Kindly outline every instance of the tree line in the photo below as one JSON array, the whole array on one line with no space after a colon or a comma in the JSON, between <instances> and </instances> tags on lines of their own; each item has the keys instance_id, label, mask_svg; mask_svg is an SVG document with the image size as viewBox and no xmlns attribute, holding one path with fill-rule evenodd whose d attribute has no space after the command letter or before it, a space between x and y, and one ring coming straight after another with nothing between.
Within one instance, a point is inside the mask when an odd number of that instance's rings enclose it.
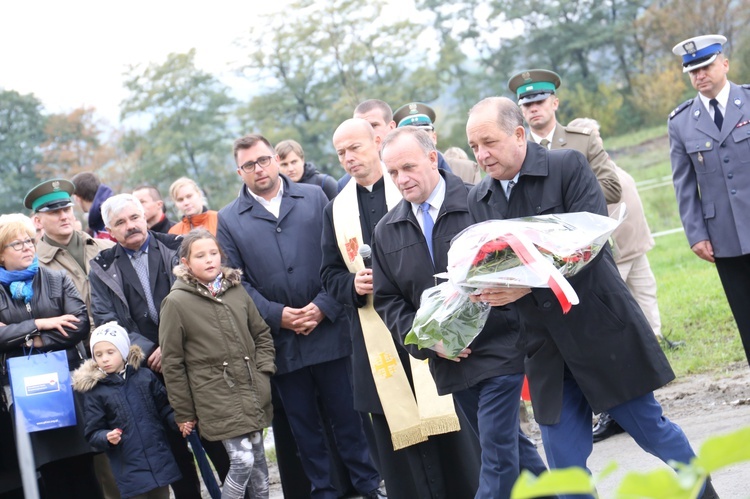
<instances>
[{"instance_id":1,"label":"tree line","mask_svg":"<svg viewBox=\"0 0 750 499\"><path fill-rule=\"evenodd\" d=\"M123 82L130 95L121 103L121 126L114 128L98 119L94 108L84 108L61 114L47 114L37 97L0 89L0 211L21 211L21 195L41 179L94 170L117 191L148 181L166 193L170 182L184 174L196 180L203 188L212 207L217 209L236 196L231 141L244 133L261 132L273 142L291 138L303 144L307 158L335 177L342 174L330 143L332 132L363 99L379 98L396 107L411 101L427 102L437 110L438 148L466 147L464 128L467 109L484 96L506 94L508 77L521 69L548 68L562 75L560 122L586 116L599 120L605 137L664 123L670 110L694 93L670 47L683 39L698 34L719 33L727 36L726 53L730 60L730 80L750 82L750 33L742 29L750 20L750 3L739 0L531 0L525 3L508 0L415 0L416 12L404 12L401 17L383 15L383 4L364 0L295 0L255 23L239 41L247 57L232 69L252 83L253 95L239 100L219 77L195 67L195 49L183 54L170 54L165 61L130 67Z\"/></svg>"}]
</instances>

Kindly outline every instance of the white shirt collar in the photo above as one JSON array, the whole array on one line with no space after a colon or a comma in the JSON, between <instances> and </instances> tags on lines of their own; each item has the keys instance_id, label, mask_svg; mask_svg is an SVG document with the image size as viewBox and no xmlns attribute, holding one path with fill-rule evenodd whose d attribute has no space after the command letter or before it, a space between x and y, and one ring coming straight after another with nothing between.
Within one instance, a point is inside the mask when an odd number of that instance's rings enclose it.
<instances>
[{"instance_id":1,"label":"white shirt collar","mask_svg":"<svg viewBox=\"0 0 750 499\"><path fill-rule=\"evenodd\" d=\"M442 176L440 174L438 183L426 201L431 205L428 212L433 220L434 222L445 199L446 187L445 181ZM412 207L412 210L418 222L421 229L423 229L423 219L420 208L420 204L410 203Z\"/></svg>"},{"instance_id":2,"label":"white shirt collar","mask_svg":"<svg viewBox=\"0 0 750 499\"><path fill-rule=\"evenodd\" d=\"M725 85L716 97L717 103L718 101L718 106L723 115L727 113L726 112L729 96L730 88L730 84L728 80ZM699 97L704 106L709 112L711 117L713 118L713 108L709 103L711 99L705 96L701 93L698 93Z\"/></svg>"},{"instance_id":3,"label":"white shirt collar","mask_svg":"<svg viewBox=\"0 0 750 499\"><path fill-rule=\"evenodd\" d=\"M264 207L272 214L277 218L279 217L280 207L284 190L284 184L283 180L280 176L278 179L280 185L279 189L277 193L272 199L268 200L254 193L248 188L247 189L248 193L260 204Z\"/></svg>"},{"instance_id":4,"label":"white shirt collar","mask_svg":"<svg viewBox=\"0 0 750 499\"><path fill-rule=\"evenodd\" d=\"M530 128L530 134L531 136L533 141L538 144L544 139L547 139L551 145L554 134L557 124L546 137L541 137L536 134Z\"/></svg>"}]
</instances>

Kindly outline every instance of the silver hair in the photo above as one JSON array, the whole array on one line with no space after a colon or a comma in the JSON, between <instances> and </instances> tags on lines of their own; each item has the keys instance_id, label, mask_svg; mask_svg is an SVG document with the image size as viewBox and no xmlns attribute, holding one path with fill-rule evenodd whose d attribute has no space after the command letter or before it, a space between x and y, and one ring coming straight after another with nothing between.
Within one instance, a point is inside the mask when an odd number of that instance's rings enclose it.
<instances>
[{"instance_id":1,"label":"silver hair","mask_svg":"<svg viewBox=\"0 0 750 499\"><path fill-rule=\"evenodd\" d=\"M122 193L108 198L101 206L101 210L102 218L107 228L111 228L110 222L112 218L118 214L129 204L134 205L141 215L145 216L144 210L139 200L132 193Z\"/></svg>"},{"instance_id":2,"label":"silver hair","mask_svg":"<svg viewBox=\"0 0 750 499\"><path fill-rule=\"evenodd\" d=\"M506 97L487 97L476 104L469 110L469 117L475 112L488 106L494 107L497 112L497 126L507 135L512 135L519 126L523 127L524 120L523 115L518 105L513 101Z\"/></svg>"},{"instance_id":3,"label":"silver hair","mask_svg":"<svg viewBox=\"0 0 750 499\"><path fill-rule=\"evenodd\" d=\"M402 136L410 136L420 147L426 156L431 152L436 150L435 145L430 135L424 130L415 126L407 126L394 129L386 135L381 145L381 155L383 154L387 146L397 139Z\"/></svg>"}]
</instances>

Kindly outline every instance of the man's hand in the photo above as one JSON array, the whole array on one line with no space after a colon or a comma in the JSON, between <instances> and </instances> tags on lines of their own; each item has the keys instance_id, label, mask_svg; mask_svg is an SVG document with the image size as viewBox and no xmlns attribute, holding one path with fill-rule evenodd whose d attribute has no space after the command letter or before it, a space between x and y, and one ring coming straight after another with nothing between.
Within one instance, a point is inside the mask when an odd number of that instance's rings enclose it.
<instances>
[{"instance_id":1,"label":"man's hand","mask_svg":"<svg viewBox=\"0 0 750 499\"><path fill-rule=\"evenodd\" d=\"M161 348L157 347L154 351L149 357L147 361L148 367L153 371L157 373L161 373L161 360L162 362Z\"/></svg>"},{"instance_id":2,"label":"man's hand","mask_svg":"<svg viewBox=\"0 0 750 499\"><path fill-rule=\"evenodd\" d=\"M439 357L456 362L460 362L461 359L468 357L471 352L472 351L468 348L463 349L455 358L450 358L446 356L444 345L441 339L441 341L435 344L432 348L436 353Z\"/></svg>"},{"instance_id":3,"label":"man's hand","mask_svg":"<svg viewBox=\"0 0 750 499\"><path fill-rule=\"evenodd\" d=\"M708 240L704 240L697 243L691 247L692 251L700 258L709 262L715 263L714 254L711 242Z\"/></svg>"},{"instance_id":4,"label":"man's hand","mask_svg":"<svg viewBox=\"0 0 750 499\"><path fill-rule=\"evenodd\" d=\"M373 293L373 288L372 269L364 269L359 271L355 274L355 278L354 283L355 291L358 295L362 296Z\"/></svg>"},{"instance_id":5,"label":"man's hand","mask_svg":"<svg viewBox=\"0 0 750 499\"><path fill-rule=\"evenodd\" d=\"M65 332L64 328L77 329L76 323L81 321L75 316L70 314L67 314L56 317L35 319L35 327L40 331L56 330L66 337L70 336Z\"/></svg>"},{"instance_id":6,"label":"man's hand","mask_svg":"<svg viewBox=\"0 0 750 499\"><path fill-rule=\"evenodd\" d=\"M311 302L300 310L304 313L293 322L295 332L299 334L307 335L323 320L325 316L319 308L318 306Z\"/></svg>"},{"instance_id":7,"label":"man's hand","mask_svg":"<svg viewBox=\"0 0 750 499\"><path fill-rule=\"evenodd\" d=\"M294 308L290 307L284 307L282 311L281 322L281 328L294 330L295 326L294 322L304 316L303 309Z\"/></svg>"},{"instance_id":8,"label":"man's hand","mask_svg":"<svg viewBox=\"0 0 750 499\"><path fill-rule=\"evenodd\" d=\"M531 289L526 287L508 288L503 287L501 288L488 288L480 290L477 294L470 295L471 302L483 302L488 304L491 306L503 306L516 301L531 292Z\"/></svg>"}]
</instances>

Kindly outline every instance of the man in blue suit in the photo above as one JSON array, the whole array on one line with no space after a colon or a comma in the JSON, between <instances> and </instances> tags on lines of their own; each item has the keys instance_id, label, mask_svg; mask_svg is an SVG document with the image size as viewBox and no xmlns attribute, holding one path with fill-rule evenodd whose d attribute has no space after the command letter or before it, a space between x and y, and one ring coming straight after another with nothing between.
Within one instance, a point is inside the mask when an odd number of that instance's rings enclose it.
<instances>
[{"instance_id":1,"label":"man in blue suit","mask_svg":"<svg viewBox=\"0 0 750 499\"><path fill-rule=\"evenodd\" d=\"M348 361L351 353L350 325L341 305L323 290L320 275L323 210L328 200L319 186L295 183L279 173L279 159L269 141L260 135L249 135L235 140L234 153L238 173L244 183L238 197L219 212L217 237L231 265L243 270L243 284L272 331L276 353L277 372L271 381L279 396L298 446L303 469L311 483L311 498L337 499L338 493L331 480L331 468L324 430L319 418L316 396L320 397L342 459L349 472L353 485L363 497L378 499L380 476L372 464L360 417L354 409Z\"/></svg>"},{"instance_id":2,"label":"man in blue suit","mask_svg":"<svg viewBox=\"0 0 750 499\"><path fill-rule=\"evenodd\" d=\"M691 84L699 92L696 98L684 102L670 114L668 126L673 179L681 218L689 244L698 257L715 264L740 333L747 359L750 364L750 286L750 162L750 85L737 85L727 80L729 62L722 52L726 37L719 35L704 35L685 40L674 47L673 52L683 58L683 72L689 73Z\"/></svg>"}]
</instances>

